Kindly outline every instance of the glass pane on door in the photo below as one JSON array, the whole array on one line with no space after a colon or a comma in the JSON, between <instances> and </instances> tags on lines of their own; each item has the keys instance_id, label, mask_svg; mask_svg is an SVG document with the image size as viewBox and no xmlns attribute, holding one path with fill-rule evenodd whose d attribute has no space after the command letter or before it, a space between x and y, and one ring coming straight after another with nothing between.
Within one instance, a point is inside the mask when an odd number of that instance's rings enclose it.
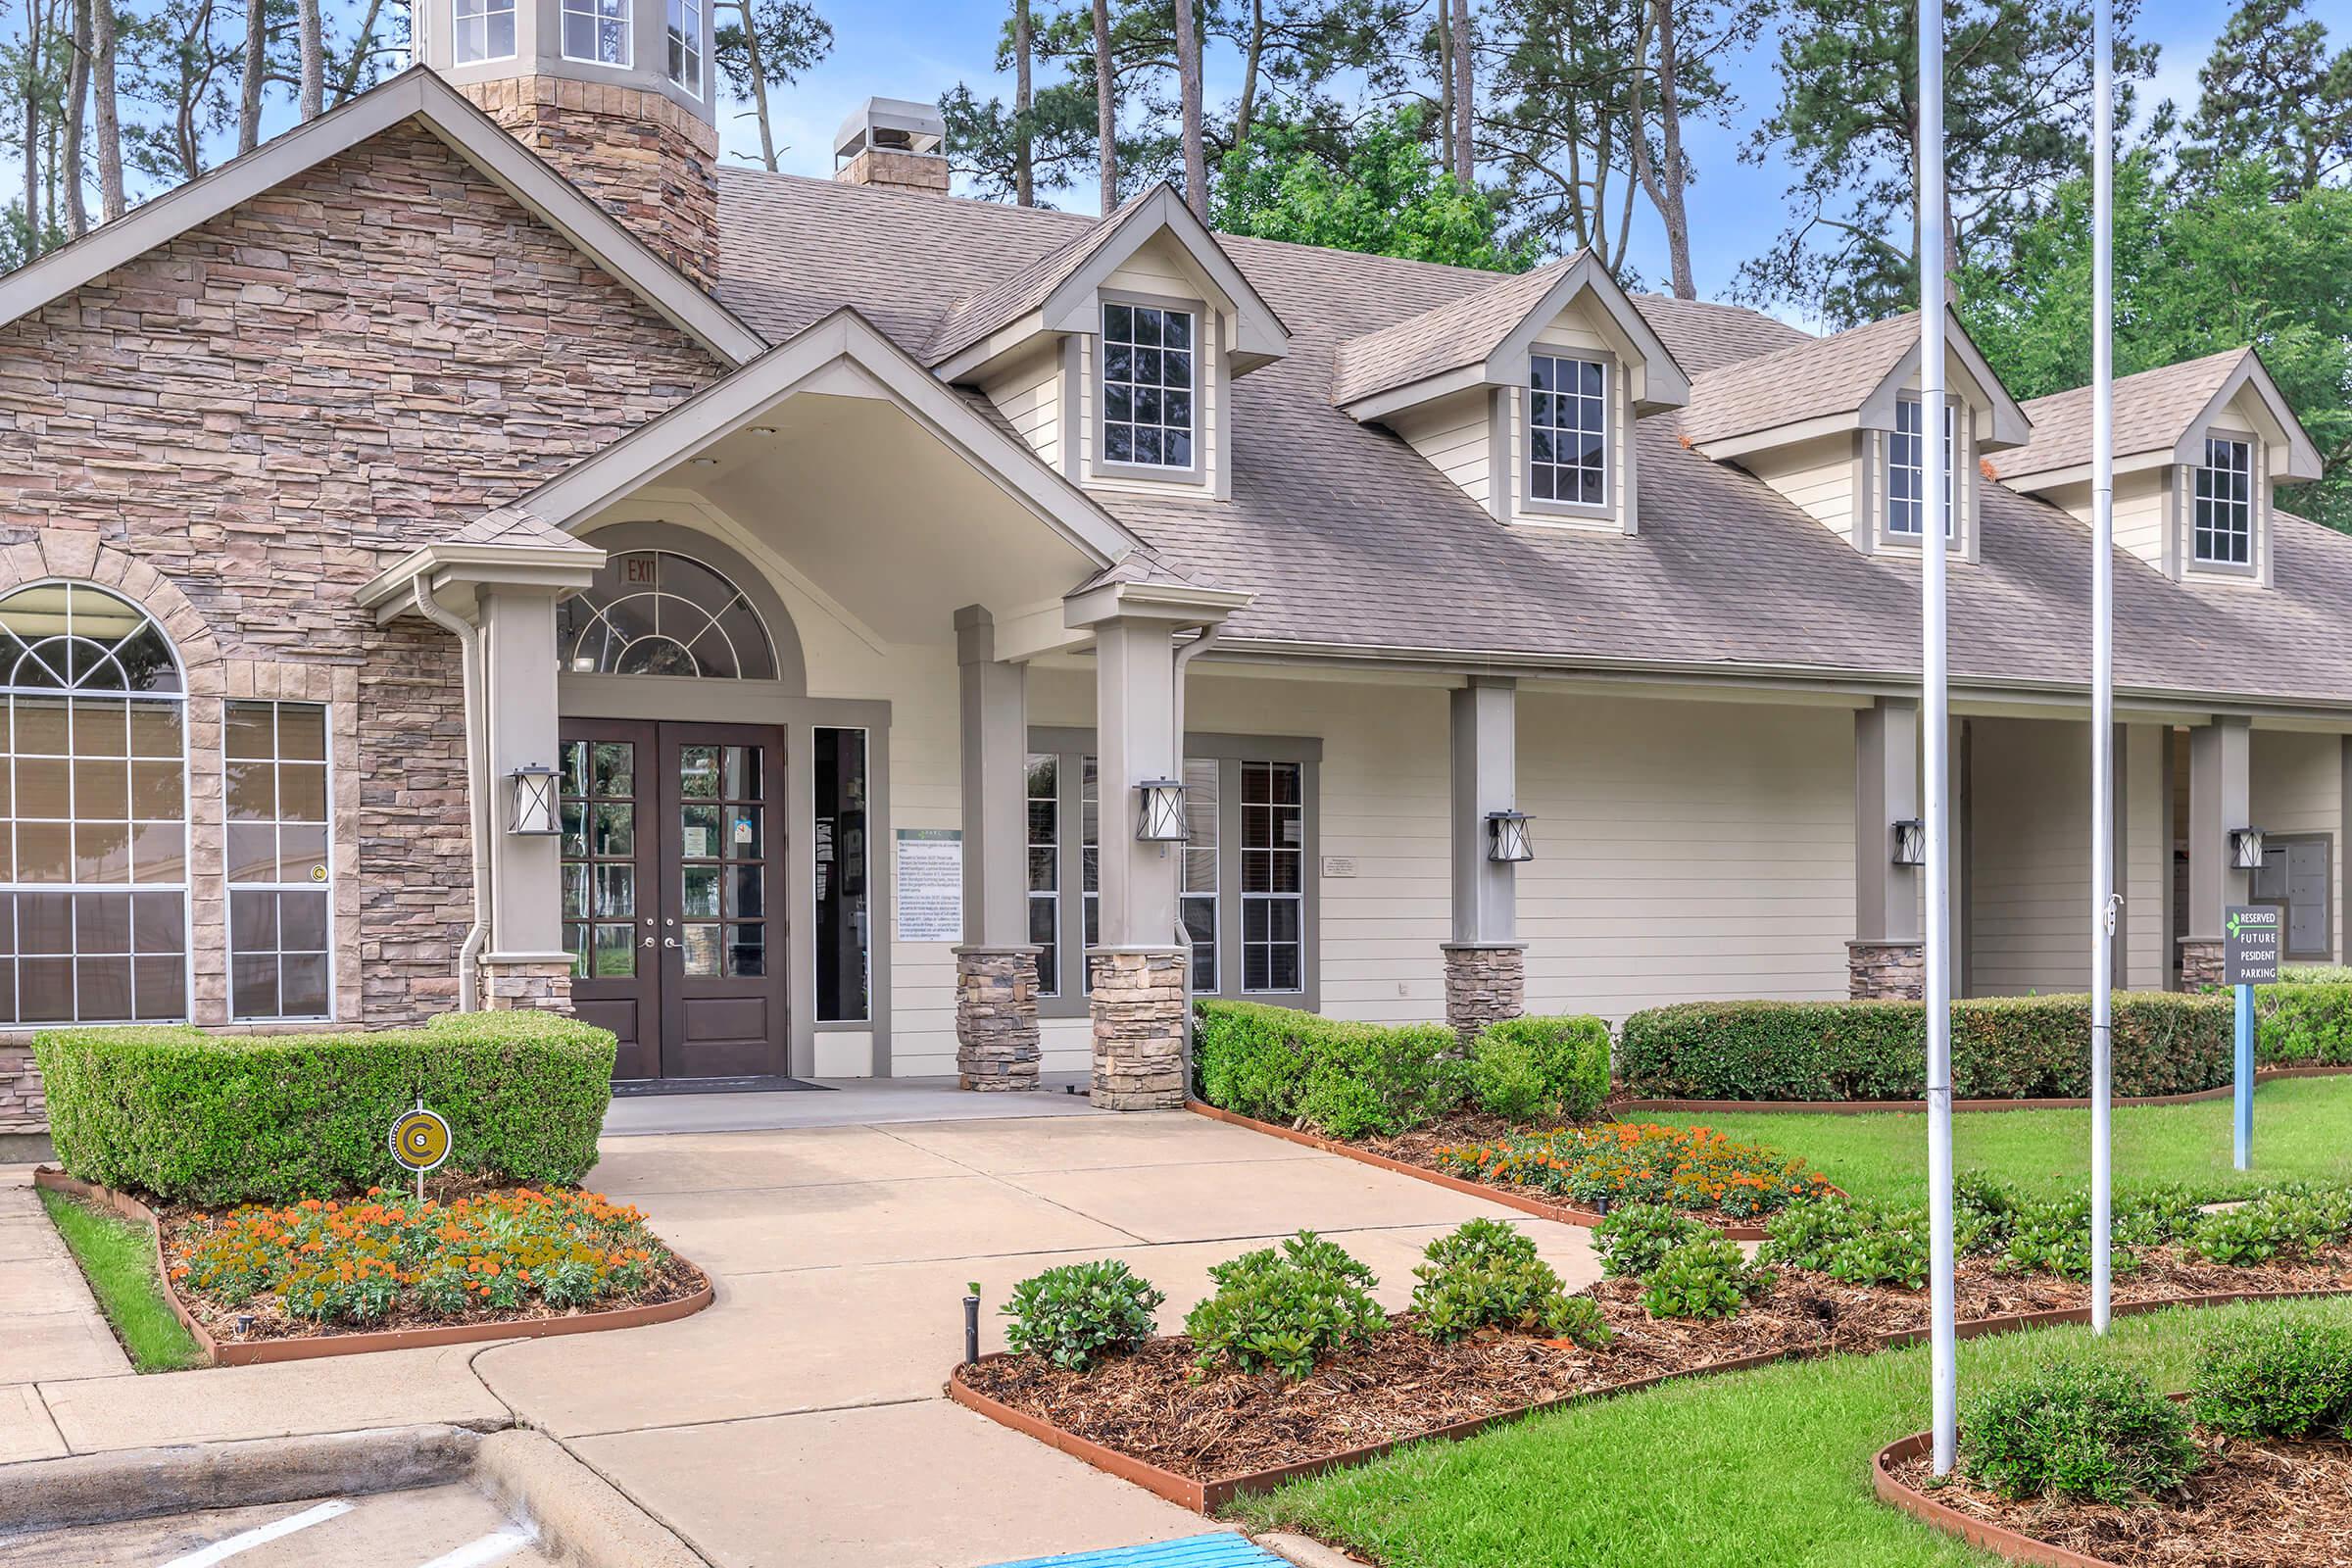
<instances>
[{"instance_id":1,"label":"glass pane on door","mask_svg":"<svg viewBox=\"0 0 2352 1568\"><path fill-rule=\"evenodd\" d=\"M761 977L769 971L764 916L768 906L763 754L759 745L697 745L682 746L678 752L680 941L684 973L691 977Z\"/></svg>"},{"instance_id":2,"label":"glass pane on door","mask_svg":"<svg viewBox=\"0 0 2352 1568\"><path fill-rule=\"evenodd\" d=\"M630 978L636 974L638 944L636 934L636 746L631 742L574 740L564 743L561 791L564 941L578 978Z\"/></svg>"}]
</instances>

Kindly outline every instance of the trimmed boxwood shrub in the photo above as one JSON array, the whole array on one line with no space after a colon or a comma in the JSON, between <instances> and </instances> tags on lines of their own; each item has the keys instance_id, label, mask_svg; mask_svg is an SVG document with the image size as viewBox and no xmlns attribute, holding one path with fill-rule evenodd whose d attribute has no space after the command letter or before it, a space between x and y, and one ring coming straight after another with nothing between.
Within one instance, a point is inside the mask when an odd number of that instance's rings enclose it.
<instances>
[{"instance_id":1,"label":"trimmed boxwood shrub","mask_svg":"<svg viewBox=\"0 0 2352 1568\"><path fill-rule=\"evenodd\" d=\"M1336 1138L1400 1134L1459 1106L1468 1096L1470 1071L1453 1031L1442 1025L1383 1025L1328 1018L1317 1014L1249 1003L1204 1001L1196 1004L1195 1060L1201 1096L1211 1104L1261 1120L1312 1127Z\"/></svg>"},{"instance_id":2,"label":"trimmed boxwood shrub","mask_svg":"<svg viewBox=\"0 0 2352 1568\"><path fill-rule=\"evenodd\" d=\"M1610 1029L1605 1019L1588 1015L1520 1017L1488 1024L1472 1047L1472 1088L1478 1102L1487 1111L1514 1119L1555 1115L1578 1119L1593 1116L1607 1096L1610 1083Z\"/></svg>"},{"instance_id":3,"label":"trimmed boxwood shrub","mask_svg":"<svg viewBox=\"0 0 2352 1568\"><path fill-rule=\"evenodd\" d=\"M2198 1467L2200 1455L2191 1438L2189 1411L2158 1393L2138 1374L2093 1360L2055 1358L1994 1384L1972 1399L1959 1424L1964 1473L2015 1500L2056 1495L2116 1505L2175 1488Z\"/></svg>"},{"instance_id":4,"label":"trimmed boxwood shrub","mask_svg":"<svg viewBox=\"0 0 2352 1568\"><path fill-rule=\"evenodd\" d=\"M336 1196L407 1179L386 1149L391 1123L420 1099L451 1124L452 1152L444 1170L505 1181L572 1184L589 1170L610 1093L615 1047L612 1034L563 1015L521 1009L438 1016L421 1030L218 1037L185 1025L44 1030L33 1047L46 1091L52 1141L63 1168L82 1180L208 1205Z\"/></svg>"},{"instance_id":5,"label":"trimmed boxwood shrub","mask_svg":"<svg viewBox=\"0 0 2352 1568\"><path fill-rule=\"evenodd\" d=\"M2337 977L2324 983L2285 983L2256 988L2257 1056L2262 1066L2352 1066L2352 970L2324 971Z\"/></svg>"},{"instance_id":6,"label":"trimmed boxwood shrub","mask_svg":"<svg viewBox=\"0 0 2352 1568\"><path fill-rule=\"evenodd\" d=\"M1634 1094L1661 1098L1842 1101L1912 1100L1924 1095L1925 1007L1923 1003L1891 1001L1796 1003L1758 1001L1686 1004L1635 1013L1625 1025L1619 1053L1620 1072ZM1961 1098L2079 1098L2088 1093L2089 1008L2086 995L1968 1000L1953 1005L1954 1090ZM2227 997L2127 992L2114 999L2114 1092L2120 1096L2169 1095L2215 1088L2230 1082L2232 1068L2231 1004Z\"/></svg>"},{"instance_id":7,"label":"trimmed boxwood shrub","mask_svg":"<svg viewBox=\"0 0 2352 1568\"><path fill-rule=\"evenodd\" d=\"M2246 1316L2211 1332L2201 1345L2192 1389L2191 1409L2198 1424L2231 1437L2299 1439L2343 1427L2352 1410L2352 1326Z\"/></svg>"}]
</instances>

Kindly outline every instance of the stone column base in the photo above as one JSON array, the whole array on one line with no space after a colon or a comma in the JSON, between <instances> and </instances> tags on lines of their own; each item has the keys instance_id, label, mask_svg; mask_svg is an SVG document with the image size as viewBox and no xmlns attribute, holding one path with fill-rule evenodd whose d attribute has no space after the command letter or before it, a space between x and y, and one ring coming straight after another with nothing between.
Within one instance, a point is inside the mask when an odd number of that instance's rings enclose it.
<instances>
[{"instance_id":1,"label":"stone column base","mask_svg":"<svg viewBox=\"0 0 2352 1568\"><path fill-rule=\"evenodd\" d=\"M1093 1042L1092 1104L1121 1110L1181 1109L1187 1101L1183 1056L1186 994L1185 954L1176 948L1118 948L1094 950L1095 977L1091 1000Z\"/></svg>"},{"instance_id":2,"label":"stone column base","mask_svg":"<svg viewBox=\"0 0 2352 1568\"><path fill-rule=\"evenodd\" d=\"M959 1089L980 1092L1029 1091L1037 1089L1041 1054L1036 984L1038 946L960 947L954 950L957 967L956 1023Z\"/></svg>"},{"instance_id":3,"label":"stone column base","mask_svg":"<svg viewBox=\"0 0 2352 1568\"><path fill-rule=\"evenodd\" d=\"M1467 1049L1488 1024L1525 1014L1525 944L1513 943L1448 943L1441 945L1445 962L1446 1019Z\"/></svg>"},{"instance_id":4,"label":"stone column base","mask_svg":"<svg viewBox=\"0 0 2352 1568\"><path fill-rule=\"evenodd\" d=\"M30 1046L0 1047L0 1135L45 1133L48 1129L43 1089Z\"/></svg>"},{"instance_id":5,"label":"stone column base","mask_svg":"<svg viewBox=\"0 0 2352 1568\"><path fill-rule=\"evenodd\" d=\"M1911 942L1848 942L1849 997L1854 1000L1924 1000L1926 987L1925 943Z\"/></svg>"},{"instance_id":6,"label":"stone column base","mask_svg":"<svg viewBox=\"0 0 2352 1568\"><path fill-rule=\"evenodd\" d=\"M537 957L512 959L486 956L479 963L481 1005L485 1011L529 1008L571 1013L572 963L567 956L560 959Z\"/></svg>"},{"instance_id":7,"label":"stone column base","mask_svg":"<svg viewBox=\"0 0 2352 1568\"><path fill-rule=\"evenodd\" d=\"M2210 987L2221 988L2225 983L2225 941L2220 938L2181 938L2178 941L2180 962L2180 985L2183 990L2192 993Z\"/></svg>"}]
</instances>

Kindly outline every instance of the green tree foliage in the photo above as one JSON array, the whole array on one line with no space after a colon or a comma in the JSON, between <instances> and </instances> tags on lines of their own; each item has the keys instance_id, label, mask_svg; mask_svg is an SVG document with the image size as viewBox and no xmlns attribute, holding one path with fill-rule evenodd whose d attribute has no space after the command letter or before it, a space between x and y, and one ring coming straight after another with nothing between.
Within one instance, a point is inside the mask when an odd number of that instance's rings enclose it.
<instances>
[{"instance_id":1,"label":"green tree foliage","mask_svg":"<svg viewBox=\"0 0 2352 1568\"><path fill-rule=\"evenodd\" d=\"M2322 480L2279 490L2280 504L2338 529L2352 530L2352 297L2342 284L2352 273L2352 191L2322 185L2282 201L2276 198L2276 165L2260 156L2211 162L2194 185L2168 179L2156 153L2142 149L2119 161L2116 183L2116 370L2120 376L2251 343L2318 444L2327 468ZM2080 174L2060 186L2047 210L2016 230L2001 266L1973 269L1960 279L1960 310L1969 331L2014 394L2024 399L2082 385L2090 379L2090 187Z\"/></svg>"},{"instance_id":2,"label":"green tree foliage","mask_svg":"<svg viewBox=\"0 0 2352 1568\"><path fill-rule=\"evenodd\" d=\"M1420 131L1420 110L1408 107L1389 119L1370 122L1343 148L1335 149L1290 122L1262 122L1249 141L1225 155L1213 183L1211 222L1227 233L1497 270L1526 271L1539 258L1538 246L1526 240L1505 244L1498 236L1496 212L1484 194L1440 172Z\"/></svg>"},{"instance_id":3,"label":"green tree foliage","mask_svg":"<svg viewBox=\"0 0 2352 1568\"><path fill-rule=\"evenodd\" d=\"M1752 301L1798 301L1840 326L1876 319L1909 307L1917 288L1915 140L1920 112L1916 6L1907 0L1790 0L1777 61L1780 100L1742 153L1747 162L1783 161L1789 167L1791 221L1770 250L1742 266L1739 292ZM2081 0L1952 0L1946 11L1945 154L1951 217L1942 239L1950 269L1998 260L2013 229L2040 212L2055 187L2078 168L2091 108L2091 24ZM2129 108L2129 83L2153 72L2156 50L2131 37L2137 0L2120 0L2116 18L2119 95Z\"/></svg>"},{"instance_id":4,"label":"green tree foliage","mask_svg":"<svg viewBox=\"0 0 2352 1568\"><path fill-rule=\"evenodd\" d=\"M2210 174L2217 166L2247 157L2263 158L2276 170L2278 193L2283 199L2339 179L2352 161L2352 49L2331 51L2324 24L2304 14L2304 0L2248 0L2235 11L2199 75L2200 101L2186 128L2190 144L2182 150L2182 168L2193 174Z\"/></svg>"}]
</instances>

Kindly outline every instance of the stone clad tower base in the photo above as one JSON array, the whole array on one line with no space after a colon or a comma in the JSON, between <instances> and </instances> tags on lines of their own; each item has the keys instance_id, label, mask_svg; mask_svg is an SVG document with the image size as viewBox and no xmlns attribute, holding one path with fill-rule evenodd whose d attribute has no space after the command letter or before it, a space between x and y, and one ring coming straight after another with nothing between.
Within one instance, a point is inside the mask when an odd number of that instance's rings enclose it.
<instances>
[{"instance_id":1,"label":"stone clad tower base","mask_svg":"<svg viewBox=\"0 0 2352 1568\"><path fill-rule=\"evenodd\" d=\"M1090 1101L1099 1107L1123 1110L1182 1109L1187 1099L1183 1057L1186 995L1185 954L1179 949L1096 949L1092 1004L1094 1061Z\"/></svg>"},{"instance_id":2,"label":"stone clad tower base","mask_svg":"<svg viewBox=\"0 0 2352 1568\"><path fill-rule=\"evenodd\" d=\"M2219 988L2225 984L2225 944L2220 938L2181 938L2179 943L2180 965L2180 984L2183 991L2194 993L2207 987Z\"/></svg>"},{"instance_id":3,"label":"stone clad tower base","mask_svg":"<svg viewBox=\"0 0 2352 1568\"><path fill-rule=\"evenodd\" d=\"M1925 951L1923 943L1889 942L1848 942L1849 997L1854 1000L1924 1000L1926 991Z\"/></svg>"},{"instance_id":4,"label":"stone clad tower base","mask_svg":"<svg viewBox=\"0 0 2352 1568\"><path fill-rule=\"evenodd\" d=\"M1455 1030L1466 1049L1488 1024L1525 1014L1525 945L1518 943L1444 943L1446 1023Z\"/></svg>"},{"instance_id":5,"label":"stone clad tower base","mask_svg":"<svg viewBox=\"0 0 2352 1568\"><path fill-rule=\"evenodd\" d=\"M1038 946L1000 947L966 946L954 950L957 965L956 1019L958 1084L962 1090L992 1092L1036 1090L1041 1056L1036 986Z\"/></svg>"}]
</instances>

